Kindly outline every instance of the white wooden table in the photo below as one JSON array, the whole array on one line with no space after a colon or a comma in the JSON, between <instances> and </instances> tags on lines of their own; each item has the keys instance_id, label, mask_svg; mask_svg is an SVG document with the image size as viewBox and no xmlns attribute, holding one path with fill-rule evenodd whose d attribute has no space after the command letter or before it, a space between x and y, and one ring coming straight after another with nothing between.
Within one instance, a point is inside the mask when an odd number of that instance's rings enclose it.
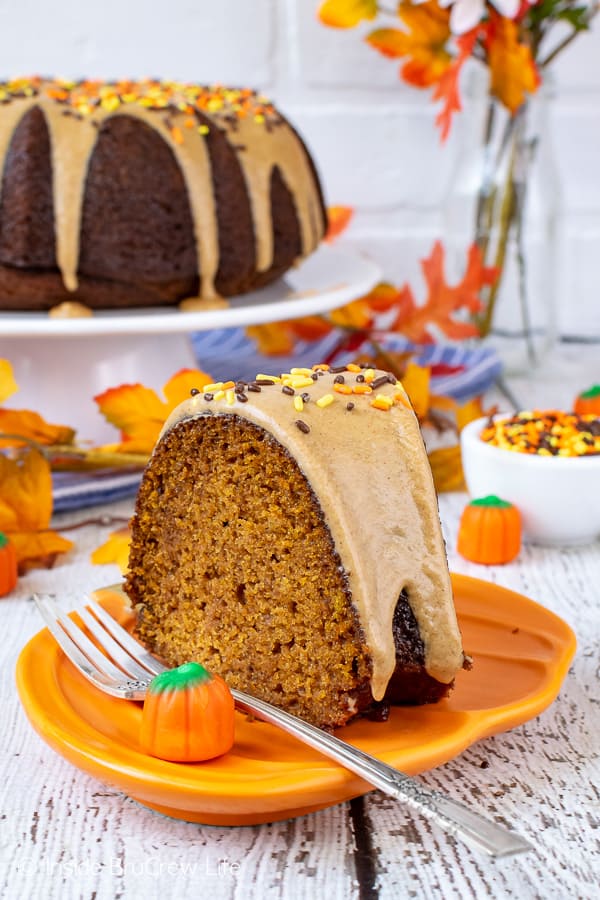
<instances>
[{"instance_id":1,"label":"white wooden table","mask_svg":"<svg viewBox=\"0 0 600 900\"><path fill-rule=\"evenodd\" d=\"M74 532L78 548L51 571L36 570L21 579L16 593L0 602L1 665L0 818L0 896L15 900L23 898L180 898L210 895L211 900L226 898L429 898L509 897L528 898L590 898L600 896L600 542L577 549L525 548L516 562L504 567L483 568L463 561L455 552L457 522L467 495L446 494L439 501L452 569L493 581L529 596L563 617L576 630L579 650L557 701L539 717L510 732L479 742L454 760L422 776L423 781L512 824L535 844L538 852L496 863L474 854L379 792L302 818L269 825L235 828L205 826L164 818L76 770L49 749L30 727L18 702L14 682L14 666L21 647L41 626L30 597L33 591L56 591L65 605L79 592L120 579L116 567L93 567L88 556L111 529L93 526ZM600 348L567 347L548 370L530 379L512 379L509 384L522 405L570 406L574 391L600 380ZM127 516L132 503L124 501L92 511ZM87 517L87 511L57 516L56 527Z\"/></svg>"}]
</instances>

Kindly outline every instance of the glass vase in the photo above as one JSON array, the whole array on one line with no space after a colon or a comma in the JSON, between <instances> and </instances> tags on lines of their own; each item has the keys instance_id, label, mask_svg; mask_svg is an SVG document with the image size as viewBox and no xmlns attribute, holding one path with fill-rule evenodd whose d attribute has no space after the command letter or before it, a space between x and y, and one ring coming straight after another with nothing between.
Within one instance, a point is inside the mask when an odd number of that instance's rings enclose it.
<instances>
[{"instance_id":1,"label":"glass vase","mask_svg":"<svg viewBox=\"0 0 600 900\"><path fill-rule=\"evenodd\" d=\"M468 248L473 242L481 249L484 265L496 267L498 274L493 285L484 287L481 292L482 310L474 316L481 338L496 348L507 373L523 373L540 366L556 339L556 305L559 251L557 233L560 204L560 190L551 144L548 115L553 93L552 86L547 77L536 93L530 96L513 116L489 92L488 71L481 67L472 73L466 96L456 164L443 207L444 229L452 275L460 278Z\"/></svg>"}]
</instances>

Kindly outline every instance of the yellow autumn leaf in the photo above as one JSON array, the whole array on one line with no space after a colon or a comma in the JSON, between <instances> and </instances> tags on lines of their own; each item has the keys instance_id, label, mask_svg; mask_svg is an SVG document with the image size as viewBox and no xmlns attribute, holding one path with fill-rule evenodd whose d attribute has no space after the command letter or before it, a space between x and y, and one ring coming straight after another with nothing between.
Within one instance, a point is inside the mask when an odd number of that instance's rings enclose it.
<instances>
[{"instance_id":1,"label":"yellow autumn leaf","mask_svg":"<svg viewBox=\"0 0 600 900\"><path fill-rule=\"evenodd\" d=\"M364 20L373 20L377 14L377 0L326 0L321 5L318 12L318 17L323 24L337 28L352 28Z\"/></svg>"},{"instance_id":2,"label":"yellow autumn leaf","mask_svg":"<svg viewBox=\"0 0 600 900\"><path fill-rule=\"evenodd\" d=\"M510 19L492 12L487 50L490 73L490 91L514 114L526 99L526 94L535 92L539 85L539 76L529 45L519 42L519 25Z\"/></svg>"},{"instance_id":3,"label":"yellow autumn leaf","mask_svg":"<svg viewBox=\"0 0 600 900\"><path fill-rule=\"evenodd\" d=\"M129 527L124 527L110 534L106 542L96 549L91 555L91 561L95 564L117 564L123 574L127 573L129 561L129 552L131 536Z\"/></svg>"},{"instance_id":4,"label":"yellow autumn leaf","mask_svg":"<svg viewBox=\"0 0 600 900\"><path fill-rule=\"evenodd\" d=\"M14 544L20 568L26 565L47 565L52 563L56 554L64 552L72 547L72 543L48 528L52 511L52 485L49 463L38 450L29 450L17 459L9 459L0 453L0 528Z\"/></svg>"},{"instance_id":5,"label":"yellow autumn leaf","mask_svg":"<svg viewBox=\"0 0 600 900\"><path fill-rule=\"evenodd\" d=\"M459 445L436 449L428 453L429 460L437 492L464 490L464 476L462 466L461 451Z\"/></svg>"},{"instance_id":6,"label":"yellow autumn leaf","mask_svg":"<svg viewBox=\"0 0 600 900\"><path fill-rule=\"evenodd\" d=\"M358 299L330 313L330 319L336 326L345 327L349 327L355 329L364 329L370 326L372 322L372 312L367 299Z\"/></svg>"},{"instance_id":7,"label":"yellow autumn leaf","mask_svg":"<svg viewBox=\"0 0 600 900\"><path fill-rule=\"evenodd\" d=\"M9 361L5 359L0 359L0 403L4 403L8 398L18 391L18 386L14 378L13 370Z\"/></svg>"},{"instance_id":8,"label":"yellow autumn leaf","mask_svg":"<svg viewBox=\"0 0 600 900\"><path fill-rule=\"evenodd\" d=\"M211 376L201 370L195 369L182 369L173 376L163 387L163 393L166 399L167 405L172 409L179 404L190 397L192 389L202 390L205 385L212 382Z\"/></svg>"},{"instance_id":9,"label":"yellow autumn leaf","mask_svg":"<svg viewBox=\"0 0 600 900\"><path fill-rule=\"evenodd\" d=\"M414 410L418 418L424 418L429 410L430 404L430 380L431 376L429 367L420 366L413 362L409 362L402 378L402 384L408 395Z\"/></svg>"}]
</instances>

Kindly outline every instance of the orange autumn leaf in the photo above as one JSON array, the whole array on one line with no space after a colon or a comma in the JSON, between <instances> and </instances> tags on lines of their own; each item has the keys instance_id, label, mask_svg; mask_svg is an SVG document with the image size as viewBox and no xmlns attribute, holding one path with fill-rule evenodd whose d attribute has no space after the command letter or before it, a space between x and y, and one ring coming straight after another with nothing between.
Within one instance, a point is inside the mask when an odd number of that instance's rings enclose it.
<instances>
[{"instance_id":1,"label":"orange autumn leaf","mask_svg":"<svg viewBox=\"0 0 600 900\"><path fill-rule=\"evenodd\" d=\"M189 370L185 369L175 374L162 389L166 400L162 400L155 391L140 384L125 384L118 387L108 389L94 398L105 418L121 431L122 440L121 444L109 448L124 453L150 453L154 447L166 418L178 403L189 396L190 385L201 389L206 384L211 382L210 376L199 370Z\"/></svg>"},{"instance_id":2,"label":"orange autumn leaf","mask_svg":"<svg viewBox=\"0 0 600 900\"><path fill-rule=\"evenodd\" d=\"M372 311L366 298L362 298L352 302L330 313L329 317L332 323L337 326L342 327L361 330L368 328L372 323L373 318Z\"/></svg>"},{"instance_id":3,"label":"orange autumn leaf","mask_svg":"<svg viewBox=\"0 0 600 900\"><path fill-rule=\"evenodd\" d=\"M18 386L14 378L13 370L9 361L5 359L0 359L0 403L4 403L8 398L18 391Z\"/></svg>"},{"instance_id":4,"label":"orange autumn leaf","mask_svg":"<svg viewBox=\"0 0 600 900\"><path fill-rule=\"evenodd\" d=\"M378 313L383 313L388 311L399 302L401 295L397 287L386 282L381 282L374 287L363 299L367 302L371 310Z\"/></svg>"},{"instance_id":5,"label":"orange autumn leaf","mask_svg":"<svg viewBox=\"0 0 600 900\"><path fill-rule=\"evenodd\" d=\"M491 78L490 87L491 93L495 96L514 114L524 101L527 93L534 93L539 85L539 75L529 46L519 41L519 33L517 23L492 11L489 24L486 45Z\"/></svg>"},{"instance_id":6,"label":"orange autumn leaf","mask_svg":"<svg viewBox=\"0 0 600 900\"><path fill-rule=\"evenodd\" d=\"M313 315L290 321L286 324L291 333L302 340L307 341L315 341L325 336L331 332L333 326L324 316Z\"/></svg>"},{"instance_id":7,"label":"orange autumn leaf","mask_svg":"<svg viewBox=\"0 0 600 900\"><path fill-rule=\"evenodd\" d=\"M27 410L0 409L0 447L21 447L29 441L46 446L71 444L75 436L75 431L67 426L51 424L47 422L37 413Z\"/></svg>"},{"instance_id":8,"label":"orange autumn leaf","mask_svg":"<svg viewBox=\"0 0 600 900\"><path fill-rule=\"evenodd\" d=\"M286 355L290 354L293 350L295 341L291 331L287 323L283 322L250 326L246 327L246 333L250 339L256 341L257 349L260 354L269 356Z\"/></svg>"},{"instance_id":9,"label":"orange autumn leaf","mask_svg":"<svg viewBox=\"0 0 600 900\"><path fill-rule=\"evenodd\" d=\"M400 70L401 77L408 83L418 87L425 88L437 83L443 74L451 64L453 58L445 47L451 36L449 23L450 11L442 8L434 0L414 6L411 2L402 2L398 8L398 15L407 30L392 28L377 29L369 34L366 39L370 45L389 58L409 57Z\"/></svg>"},{"instance_id":10,"label":"orange autumn leaf","mask_svg":"<svg viewBox=\"0 0 600 900\"><path fill-rule=\"evenodd\" d=\"M114 564L118 565L123 575L127 572L129 563L129 552L131 537L131 533L129 528L126 526L110 534L106 542L96 549L91 555L91 561L95 564Z\"/></svg>"},{"instance_id":11,"label":"orange autumn leaf","mask_svg":"<svg viewBox=\"0 0 600 900\"><path fill-rule=\"evenodd\" d=\"M424 304L417 305L409 284L403 287L397 316L391 328L400 332L416 343L429 343L434 339L430 331L435 326L447 337L454 339L476 336L478 332L474 324L454 318L454 314L464 309L474 314L482 308L479 294L483 285L492 285L498 274L497 269L484 266L481 251L474 243L469 249L467 268L462 280L455 286L448 285L445 279L444 268L445 256L443 246L438 240L434 245L431 255L421 261L422 268L427 288L427 296Z\"/></svg>"},{"instance_id":12,"label":"orange autumn leaf","mask_svg":"<svg viewBox=\"0 0 600 900\"><path fill-rule=\"evenodd\" d=\"M318 11L318 17L323 24L337 28L352 28L364 20L373 20L377 14L377 0L326 0L321 5Z\"/></svg>"},{"instance_id":13,"label":"orange autumn leaf","mask_svg":"<svg viewBox=\"0 0 600 900\"><path fill-rule=\"evenodd\" d=\"M439 448L428 453L428 457L431 468L435 486L438 492L464 490L464 475L462 465L461 453L459 444L448 447Z\"/></svg>"},{"instance_id":14,"label":"orange autumn leaf","mask_svg":"<svg viewBox=\"0 0 600 900\"><path fill-rule=\"evenodd\" d=\"M325 242L332 243L346 229L354 214L354 208L346 206L334 206L328 208L327 212L328 224L327 232L324 238Z\"/></svg>"},{"instance_id":15,"label":"orange autumn leaf","mask_svg":"<svg viewBox=\"0 0 600 900\"><path fill-rule=\"evenodd\" d=\"M52 484L49 464L38 450L30 450L14 461L0 454L0 530L8 535L15 548L20 570L35 565L47 565L53 562L56 554L65 552L73 546L71 542L48 528L52 512Z\"/></svg>"}]
</instances>

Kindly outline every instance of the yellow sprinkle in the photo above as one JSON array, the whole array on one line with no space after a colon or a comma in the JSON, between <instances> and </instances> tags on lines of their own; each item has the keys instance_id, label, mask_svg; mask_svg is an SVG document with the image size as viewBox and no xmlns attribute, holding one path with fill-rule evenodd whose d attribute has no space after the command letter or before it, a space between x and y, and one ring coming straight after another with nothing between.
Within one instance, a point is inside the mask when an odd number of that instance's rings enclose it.
<instances>
[{"instance_id":1,"label":"yellow sprinkle","mask_svg":"<svg viewBox=\"0 0 600 900\"><path fill-rule=\"evenodd\" d=\"M294 367L290 369L290 375L297 375L310 376L312 371L311 369L304 367Z\"/></svg>"},{"instance_id":2,"label":"yellow sprinkle","mask_svg":"<svg viewBox=\"0 0 600 900\"><path fill-rule=\"evenodd\" d=\"M200 134L205 135L209 133L210 129L207 125L203 124L199 126L197 130Z\"/></svg>"},{"instance_id":3,"label":"yellow sprinkle","mask_svg":"<svg viewBox=\"0 0 600 900\"><path fill-rule=\"evenodd\" d=\"M254 121L259 124L260 124L264 123L265 119L264 115L260 114L256 114L254 117Z\"/></svg>"},{"instance_id":4,"label":"yellow sprinkle","mask_svg":"<svg viewBox=\"0 0 600 900\"><path fill-rule=\"evenodd\" d=\"M296 375L291 377L285 382L290 386L296 389L313 386L315 382L314 382L312 378L301 375Z\"/></svg>"},{"instance_id":5,"label":"yellow sprinkle","mask_svg":"<svg viewBox=\"0 0 600 900\"><path fill-rule=\"evenodd\" d=\"M225 395L225 391L221 390L219 390L214 393L214 400L218 400L222 399Z\"/></svg>"},{"instance_id":6,"label":"yellow sprinkle","mask_svg":"<svg viewBox=\"0 0 600 900\"><path fill-rule=\"evenodd\" d=\"M316 401L316 405L321 408L324 408L330 405L334 402L334 394L326 394Z\"/></svg>"},{"instance_id":7,"label":"yellow sprinkle","mask_svg":"<svg viewBox=\"0 0 600 900\"><path fill-rule=\"evenodd\" d=\"M279 376L263 374L257 374L255 381L266 380L270 380L276 383L280 383L282 379Z\"/></svg>"},{"instance_id":8,"label":"yellow sprinkle","mask_svg":"<svg viewBox=\"0 0 600 900\"><path fill-rule=\"evenodd\" d=\"M111 112L115 111L120 105L120 101L118 97L114 95L103 98L101 102L101 106L108 111Z\"/></svg>"},{"instance_id":9,"label":"yellow sprinkle","mask_svg":"<svg viewBox=\"0 0 600 900\"><path fill-rule=\"evenodd\" d=\"M372 369L366 369L364 372L365 383L369 383L374 380L375 376L375 371Z\"/></svg>"},{"instance_id":10,"label":"yellow sprinkle","mask_svg":"<svg viewBox=\"0 0 600 900\"><path fill-rule=\"evenodd\" d=\"M235 395L234 390L230 389L228 389L225 393L227 405L233 405L235 401Z\"/></svg>"},{"instance_id":11,"label":"yellow sprinkle","mask_svg":"<svg viewBox=\"0 0 600 900\"><path fill-rule=\"evenodd\" d=\"M304 407L304 403L301 396L297 395L294 398L294 406L296 411L301 412L302 412Z\"/></svg>"},{"instance_id":12,"label":"yellow sprinkle","mask_svg":"<svg viewBox=\"0 0 600 900\"><path fill-rule=\"evenodd\" d=\"M377 394L375 399L371 400L371 406L378 409L385 410L389 410L393 405L393 399L385 395L381 394Z\"/></svg>"}]
</instances>

